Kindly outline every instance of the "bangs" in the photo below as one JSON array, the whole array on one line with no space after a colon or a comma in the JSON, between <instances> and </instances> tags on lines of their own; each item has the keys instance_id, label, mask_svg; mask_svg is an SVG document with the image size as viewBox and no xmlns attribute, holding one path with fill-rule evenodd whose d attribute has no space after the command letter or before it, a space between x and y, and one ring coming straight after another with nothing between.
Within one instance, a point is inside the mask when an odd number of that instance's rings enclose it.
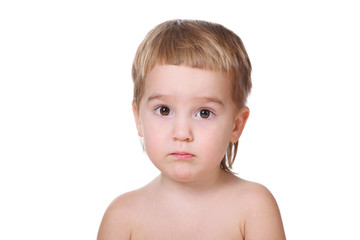
<instances>
[{"instance_id":1,"label":"bangs","mask_svg":"<svg viewBox=\"0 0 360 240\"><path fill-rule=\"evenodd\" d=\"M142 66L142 69L137 69L143 74L143 78L156 65L183 65L195 68L219 71L230 73L231 69L235 69L239 66L234 51L234 46L239 44L228 44L235 41L229 38L221 25L212 24L212 29L208 27L206 22L196 21L196 23L178 20L170 23L162 25L149 32L144 42L140 45L138 53L135 60L137 66Z\"/></svg>"},{"instance_id":2,"label":"bangs","mask_svg":"<svg viewBox=\"0 0 360 240\"><path fill-rule=\"evenodd\" d=\"M153 52L148 54L151 56L148 63L151 65L147 67L147 71L151 71L151 70L156 64L163 65L184 65L189 67L212 70L217 71L223 71L227 72L229 69L224 69L223 64L224 61L222 61L221 56L218 52L214 51L214 46L210 46L209 42L199 41L199 36L197 36L188 32L183 32L180 31L176 32L171 32L166 40L163 37L162 42L158 42L158 46L155 48L153 48Z\"/></svg>"}]
</instances>

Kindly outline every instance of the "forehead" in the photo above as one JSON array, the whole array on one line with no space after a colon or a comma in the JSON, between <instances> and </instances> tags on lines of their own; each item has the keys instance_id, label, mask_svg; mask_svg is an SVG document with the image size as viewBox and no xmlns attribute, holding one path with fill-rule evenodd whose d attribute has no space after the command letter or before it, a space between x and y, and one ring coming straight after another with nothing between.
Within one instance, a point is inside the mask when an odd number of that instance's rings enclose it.
<instances>
[{"instance_id":1,"label":"forehead","mask_svg":"<svg viewBox=\"0 0 360 240\"><path fill-rule=\"evenodd\" d=\"M144 97L147 98L154 95L165 95L185 99L192 99L200 97L205 98L215 98L219 99L225 103L230 103L231 99L230 79L227 74L219 71L204 70L180 65L156 65L147 75L145 79L144 93Z\"/></svg>"}]
</instances>

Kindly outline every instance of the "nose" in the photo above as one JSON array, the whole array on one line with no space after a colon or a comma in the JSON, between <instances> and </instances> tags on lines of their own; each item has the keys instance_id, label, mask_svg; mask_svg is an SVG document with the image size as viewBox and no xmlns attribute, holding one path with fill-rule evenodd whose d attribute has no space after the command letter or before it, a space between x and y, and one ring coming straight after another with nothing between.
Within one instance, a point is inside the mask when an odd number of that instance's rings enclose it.
<instances>
[{"instance_id":1,"label":"nose","mask_svg":"<svg viewBox=\"0 0 360 240\"><path fill-rule=\"evenodd\" d=\"M173 132L173 139L174 141L189 142L193 141L194 139L192 128L191 120L187 118L185 116L183 117L177 117L174 119Z\"/></svg>"}]
</instances>

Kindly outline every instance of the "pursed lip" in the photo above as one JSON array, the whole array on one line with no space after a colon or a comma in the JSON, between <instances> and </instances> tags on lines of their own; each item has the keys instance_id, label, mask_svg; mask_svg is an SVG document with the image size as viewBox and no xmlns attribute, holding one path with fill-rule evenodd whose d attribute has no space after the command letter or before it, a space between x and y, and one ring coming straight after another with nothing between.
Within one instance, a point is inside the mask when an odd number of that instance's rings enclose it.
<instances>
[{"instance_id":1,"label":"pursed lip","mask_svg":"<svg viewBox=\"0 0 360 240\"><path fill-rule=\"evenodd\" d=\"M196 156L190 153L184 152L174 152L169 155L171 156L178 159L190 159Z\"/></svg>"}]
</instances>

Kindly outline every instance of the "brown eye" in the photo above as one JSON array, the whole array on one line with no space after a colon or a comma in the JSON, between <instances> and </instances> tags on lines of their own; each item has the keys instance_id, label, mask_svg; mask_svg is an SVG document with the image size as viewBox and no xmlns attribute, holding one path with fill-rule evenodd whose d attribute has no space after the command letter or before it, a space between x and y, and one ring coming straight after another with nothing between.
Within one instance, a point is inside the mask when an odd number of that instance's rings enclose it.
<instances>
[{"instance_id":1,"label":"brown eye","mask_svg":"<svg viewBox=\"0 0 360 240\"><path fill-rule=\"evenodd\" d=\"M213 114L210 110L204 109L200 110L198 113L199 117L206 119L212 117Z\"/></svg>"},{"instance_id":2,"label":"brown eye","mask_svg":"<svg viewBox=\"0 0 360 240\"><path fill-rule=\"evenodd\" d=\"M171 112L171 111L168 107L164 106L162 106L156 109L159 114L163 116L168 116Z\"/></svg>"}]
</instances>

